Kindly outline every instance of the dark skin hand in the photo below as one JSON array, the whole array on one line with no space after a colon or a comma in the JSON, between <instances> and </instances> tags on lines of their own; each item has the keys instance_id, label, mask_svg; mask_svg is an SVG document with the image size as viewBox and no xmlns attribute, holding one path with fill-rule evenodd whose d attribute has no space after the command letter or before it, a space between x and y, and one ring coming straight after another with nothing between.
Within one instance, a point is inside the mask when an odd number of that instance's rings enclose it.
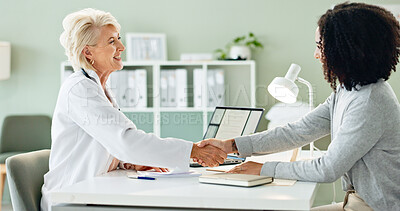
<instances>
[{"instance_id":1,"label":"dark skin hand","mask_svg":"<svg viewBox=\"0 0 400 211\"><path fill-rule=\"evenodd\" d=\"M196 143L197 146L202 147L210 146L214 146L220 149L226 153L225 154L238 152L234 139L223 140L215 139L211 138L213 139L207 139ZM204 161L200 158L196 158L192 159L196 162L197 162L203 166Z\"/></svg>"},{"instance_id":2,"label":"dark skin hand","mask_svg":"<svg viewBox=\"0 0 400 211\"><path fill-rule=\"evenodd\" d=\"M199 163L203 166L208 166L213 167L218 166L223 163L227 156L225 152L218 148L211 145L203 146L205 147L200 147L196 144L193 144L191 155L190 157L194 159L195 160L200 160L203 162Z\"/></svg>"},{"instance_id":3,"label":"dark skin hand","mask_svg":"<svg viewBox=\"0 0 400 211\"><path fill-rule=\"evenodd\" d=\"M246 162L236 166L233 168L227 171L227 173L245 174L260 175L263 164L262 163L252 162L254 161L250 161Z\"/></svg>"}]
</instances>

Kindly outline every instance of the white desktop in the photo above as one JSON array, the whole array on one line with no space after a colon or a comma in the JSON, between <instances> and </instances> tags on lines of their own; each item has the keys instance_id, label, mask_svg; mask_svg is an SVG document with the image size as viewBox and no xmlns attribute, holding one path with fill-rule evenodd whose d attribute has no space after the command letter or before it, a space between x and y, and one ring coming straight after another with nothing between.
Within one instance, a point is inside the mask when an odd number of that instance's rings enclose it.
<instances>
[{"instance_id":1,"label":"white desktop","mask_svg":"<svg viewBox=\"0 0 400 211\"><path fill-rule=\"evenodd\" d=\"M263 185L249 188L199 183L198 177L174 178L157 178L157 180L146 180L128 179L126 171L114 171L104 175L90 179L81 182L65 188L51 194L51 201L54 203L63 203L53 206L53 211L88 210L116 210L120 211L127 210L161 210L178 210L203 209L207 210L212 209L247 210L309 210L313 203L318 184L311 182L303 182L297 181L293 186L275 186ZM287 161L290 157L291 152L284 152L271 155L252 157L248 159L257 161L274 160L282 160L283 156ZM206 168L193 168L203 174L211 174L216 172L206 171ZM303 152L301 156L307 156L307 152Z\"/></svg>"}]
</instances>

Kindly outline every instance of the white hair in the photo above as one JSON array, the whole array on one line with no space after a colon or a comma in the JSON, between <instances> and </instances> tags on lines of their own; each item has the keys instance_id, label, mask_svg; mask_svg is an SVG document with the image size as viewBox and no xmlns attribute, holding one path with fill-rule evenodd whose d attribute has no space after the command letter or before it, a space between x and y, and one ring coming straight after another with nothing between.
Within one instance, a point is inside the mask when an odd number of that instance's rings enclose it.
<instances>
[{"instance_id":1,"label":"white hair","mask_svg":"<svg viewBox=\"0 0 400 211\"><path fill-rule=\"evenodd\" d=\"M82 69L94 69L93 67L83 54L82 51L86 45L90 45L88 46L96 45L100 31L101 27L111 25L115 27L119 31L121 27L117 21L110 13L90 8L88 8L70 14L65 17L63 21L63 25L64 31L61 35L60 38L61 45L65 48L65 52L75 71Z\"/></svg>"}]
</instances>

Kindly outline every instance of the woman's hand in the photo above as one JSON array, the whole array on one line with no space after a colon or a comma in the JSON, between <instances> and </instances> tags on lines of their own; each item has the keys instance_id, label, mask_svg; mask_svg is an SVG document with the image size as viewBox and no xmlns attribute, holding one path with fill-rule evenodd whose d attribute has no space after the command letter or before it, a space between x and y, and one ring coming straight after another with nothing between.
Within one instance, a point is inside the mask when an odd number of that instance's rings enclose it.
<instances>
[{"instance_id":1,"label":"woman's hand","mask_svg":"<svg viewBox=\"0 0 400 211\"><path fill-rule=\"evenodd\" d=\"M263 164L262 163L252 162L254 161L249 161L242 164L236 166L227 172L228 173L246 174L259 175L260 175Z\"/></svg>"}]
</instances>

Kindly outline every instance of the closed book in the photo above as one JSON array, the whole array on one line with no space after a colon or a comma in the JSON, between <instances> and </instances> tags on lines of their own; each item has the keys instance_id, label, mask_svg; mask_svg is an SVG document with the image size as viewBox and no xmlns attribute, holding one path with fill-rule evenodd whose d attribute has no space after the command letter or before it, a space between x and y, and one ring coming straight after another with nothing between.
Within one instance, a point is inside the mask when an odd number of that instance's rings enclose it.
<instances>
[{"instance_id":1,"label":"closed book","mask_svg":"<svg viewBox=\"0 0 400 211\"><path fill-rule=\"evenodd\" d=\"M214 184L229 185L235 186L250 187L259 185L266 184L273 182L273 177L255 175L241 174L219 173L215 174L203 175L199 177L199 182L204 183Z\"/></svg>"}]
</instances>

